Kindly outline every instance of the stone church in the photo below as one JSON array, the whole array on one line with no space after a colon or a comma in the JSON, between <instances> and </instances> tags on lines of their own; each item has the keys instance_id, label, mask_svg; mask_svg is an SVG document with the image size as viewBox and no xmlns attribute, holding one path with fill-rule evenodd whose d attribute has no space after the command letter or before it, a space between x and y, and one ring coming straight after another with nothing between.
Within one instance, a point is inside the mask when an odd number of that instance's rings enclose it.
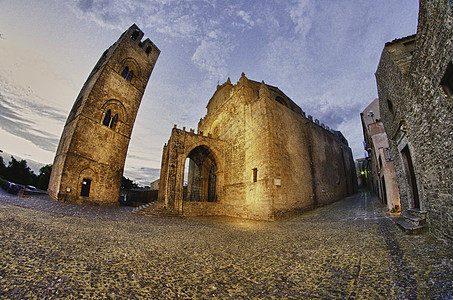
<instances>
[{"instance_id":1,"label":"stone church","mask_svg":"<svg viewBox=\"0 0 453 300\"><path fill-rule=\"evenodd\" d=\"M389 140L389 144L396 171L401 201L401 208L404 219L398 223L409 232L422 228L426 223L430 232L439 237L453 239L453 124L452 120L453 106L453 2L448 0L425 0L420 2L418 25L416 34L386 43L376 73L381 115Z\"/></svg>"},{"instance_id":2,"label":"stone church","mask_svg":"<svg viewBox=\"0 0 453 300\"><path fill-rule=\"evenodd\" d=\"M277 87L250 80L243 73L237 84L233 85L230 80L219 86L207 105L207 115L198 122L198 131L173 128L170 139L163 149L162 162L159 191L159 200L164 203L166 208L180 215L222 215L261 220L273 220L322 205L328 204L354 193L357 187L355 169L351 151L345 138L339 131L334 131L305 113Z\"/></svg>"},{"instance_id":3,"label":"stone church","mask_svg":"<svg viewBox=\"0 0 453 300\"><path fill-rule=\"evenodd\" d=\"M61 137L53 165L48 191L49 195L56 200L86 204L109 205L118 205L118 201L124 165L132 130L142 97L160 51L149 39L141 41L144 34L135 24L123 33L116 43L106 50L95 66L81 90L68 117Z\"/></svg>"}]
</instances>

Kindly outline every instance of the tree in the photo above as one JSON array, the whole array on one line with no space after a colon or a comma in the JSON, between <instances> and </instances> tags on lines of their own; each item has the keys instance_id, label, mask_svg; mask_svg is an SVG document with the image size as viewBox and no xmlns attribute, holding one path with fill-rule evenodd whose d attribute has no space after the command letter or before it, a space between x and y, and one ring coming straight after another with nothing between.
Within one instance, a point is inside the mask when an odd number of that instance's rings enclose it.
<instances>
[{"instance_id":1,"label":"tree","mask_svg":"<svg viewBox=\"0 0 453 300\"><path fill-rule=\"evenodd\" d=\"M27 166L27 162L25 160L17 161L12 155L9 163L5 173L7 179L16 183L27 185L34 185L36 178L36 176L32 170Z\"/></svg>"},{"instance_id":2,"label":"tree","mask_svg":"<svg viewBox=\"0 0 453 300\"><path fill-rule=\"evenodd\" d=\"M47 190L50 178L52 168L52 164L48 164L40 168L39 173L39 174L37 177L36 183L36 187L43 190Z\"/></svg>"},{"instance_id":3,"label":"tree","mask_svg":"<svg viewBox=\"0 0 453 300\"><path fill-rule=\"evenodd\" d=\"M0 156L0 177L1 177L5 176L6 168L6 164L5 166L4 160L2 156Z\"/></svg>"},{"instance_id":4,"label":"tree","mask_svg":"<svg viewBox=\"0 0 453 300\"><path fill-rule=\"evenodd\" d=\"M137 188L138 186L138 185L128 178L127 178L123 176L122 179L121 185L121 189L128 189Z\"/></svg>"}]
</instances>

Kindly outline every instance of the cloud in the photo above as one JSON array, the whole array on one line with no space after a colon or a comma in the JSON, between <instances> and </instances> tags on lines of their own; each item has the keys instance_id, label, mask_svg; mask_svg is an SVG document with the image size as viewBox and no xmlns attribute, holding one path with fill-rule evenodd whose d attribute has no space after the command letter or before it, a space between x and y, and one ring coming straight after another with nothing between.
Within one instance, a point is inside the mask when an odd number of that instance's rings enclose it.
<instances>
[{"instance_id":1,"label":"cloud","mask_svg":"<svg viewBox=\"0 0 453 300\"><path fill-rule=\"evenodd\" d=\"M0 45L0 62L2 66L0 70L0 127L4 135L9 134L17 136L19 141L26 140L33 144L34 150L39 149L38 153L52 153L56 150L61 132L67 116L67 105L64 99L72 96L72 91L66 85L63 79L57 76L51 66L41 57L23 47L8 40L1 40ZM23 152L33 147L28 146Z\"/></svg>"},{"instance_id":2,"label":"cloud","mask_svg":"<svg viewBox=\"0 0 453 300\"><path fill-rule=\"evenodd\" d=\"M295 32L303 37L307 35L311 28L313 23L313 18L315 11L315 2L312 0L298 0L292 5L288 8L289 12L289 16L295 25L294 30Z\"/></svg>"},{"instance_id":3,"label":"cloud","mask_svg":"<svg viewBox=\"0 0 453 300\"><path fill-rule=\"evenodd\" d=\"M250 26L254 26L255 23L251 18L250 14L244 11L245 10L241 10L237 12L237 15L242 18L243 21Z\"/></svg>"},{"instance_id":4,"label":"cloud","mask_svg":"<svg viewBox=\"0 0 453 300\"><path fill-rule=\"evenodd\" d=\"M191 59L195 65L199 67L202 71L206 71L209 75L210 78L218 79L222 79L227 77L227 60L233 48L232 44L223 43L225 42L217 40L203 40L196 50Z\"/></svg>"},{"instance_id":5,"label":"cloud","mask_svg":"<svg viewBox=\"0 0 453 300\"><path fill-rule=\"evenodd\" d=\"M226 74L226 67L230 59L230 55L237 44L232 42L238 37L234 28L250 28L254 26L255 22L250 11L231 6L227 3L212 1L173 1L155 0L145 1L141 0L129 1L83 0L76 0L68 4L79 18L91 20L104 27L123 30L133 23L137 23L144 30L148 27L164 36L166 40L192 52L191 60L196 67L209 78L224 78Z\"/></svg>"},{"instance_id":6,"label":"cloud","mask_svg":"<svg viewBox=\"0 0 453 300\"><path fill-rule=\"evenodd\" d=\"M65 113L49 106L41 104L43 100L36 100L36 96L30 94L25 91L19 89L15 89L7 85L4 81L0 80L0 88L7 92L0 93L0 110L3 114L0 114L0 127L7 132L30 141L38 147L47 151L55 151L58 145L60 130L63 127L66 117Z\"/></svg>"}]
</instances>

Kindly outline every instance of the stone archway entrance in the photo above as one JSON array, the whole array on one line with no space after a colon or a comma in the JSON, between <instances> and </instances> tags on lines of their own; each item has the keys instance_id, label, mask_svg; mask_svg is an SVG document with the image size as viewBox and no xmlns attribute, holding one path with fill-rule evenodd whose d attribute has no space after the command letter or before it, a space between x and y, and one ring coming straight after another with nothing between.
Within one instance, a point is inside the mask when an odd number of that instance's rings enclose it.
<instances>
[{"instance_id":1,"label":"stone archway entrance","mask_svg":"<svg viewBox=\"0 0 453 300\"><path fill-rule=\"evenodd\" d=\"M159 200L163 202L166 208L175 212L181 215L212 215L219 214L222 204L224 176L223 171L224 158L223 150L225 146L225 142L210 136L204 136L201 134L195 134L192 130L188 132L178 129L174 127L168 143L164 147L162 158L162 164L159 188Z\"/></svg>"},{"instance_id":2,"label":"stone archway entrance","mask_svg":"<svg viewBox=\"0 0 453 300\"><path fill-rule=\"evenodd\" d=\"M207 147L203 146L198 146L191 151L186 158L185 167L185 178L184 182L185 186L183 201L206 202L217 202L216 185L216 173L217 165L213 155Z\"/></svg>"}]
</instances>

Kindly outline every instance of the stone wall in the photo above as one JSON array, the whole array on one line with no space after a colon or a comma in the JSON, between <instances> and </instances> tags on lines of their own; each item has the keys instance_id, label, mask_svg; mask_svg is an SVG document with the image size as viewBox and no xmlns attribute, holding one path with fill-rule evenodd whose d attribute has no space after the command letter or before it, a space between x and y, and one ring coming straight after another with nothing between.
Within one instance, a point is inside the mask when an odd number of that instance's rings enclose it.
<instances>
[{"instance_id":1,"label":"stone wall","mask_svg":"<svg viewBox=\"0 0 453 300\"><path fill-rule=\"evenodd\" d=\"M403 147L407 145L411 153L416 176L421 208L427 212L426 216L430 232L439 237L453 238L453 175L451 171L453 143L452 135L453 127L451 116L453 109L453 98L442 86L442 79L453 59L453 14L451 1L444 0L436 1L420 1L419 20L416 37L403 38L386 44L376 73L382 118L390 139L390 144L395 161L403 213L409 211L413 208L410 185L401 153ZM415 48L413 52L404 47L408 39L415 39ZM404 54L410 66L402 63Z\"/></svg>"}]
</instances>

